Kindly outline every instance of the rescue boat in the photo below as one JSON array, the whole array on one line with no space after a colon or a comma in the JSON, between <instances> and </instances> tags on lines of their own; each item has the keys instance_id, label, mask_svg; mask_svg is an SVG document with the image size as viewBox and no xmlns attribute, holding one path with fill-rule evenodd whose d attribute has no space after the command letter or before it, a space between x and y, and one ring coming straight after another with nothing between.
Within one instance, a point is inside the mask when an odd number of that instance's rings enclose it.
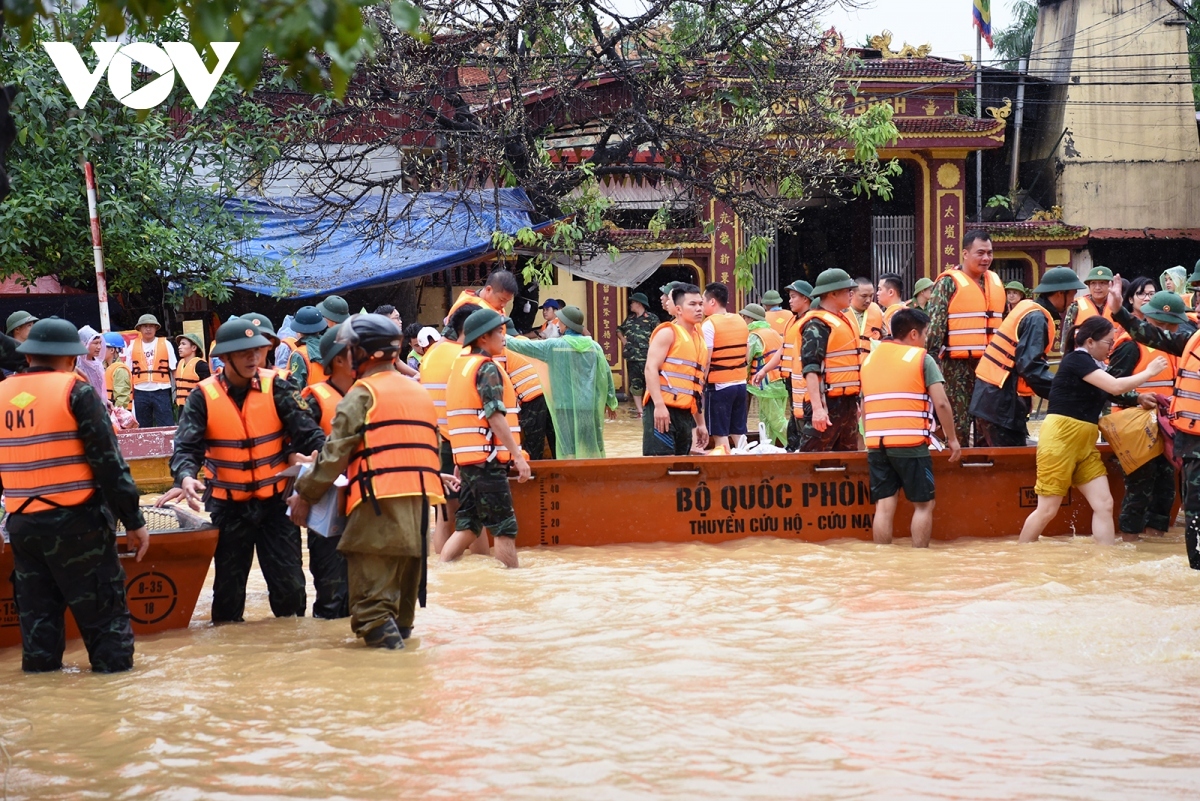
<instances>
[{"instance_id":1,"label":"rescue boat","mask_svg":"<svg viewBox=\"0 0 1200 801\"><path fill-rule=\"evenodd\" d=\"M720 543L752 536L770 536L813 542L845 538L871 540L874 507L870 500L866 452L836 453L618 458L598 460L532 462L534 478L523 484L509 478L519 527L517 546L592 546L625 543L676 542ZM933 537L941 541L963 537L1015 537L1027 516L1036 506L1036 447L964 450L961 464L950 464L945 454L933 454L936 494ZM1079 493L1072 491L1044 535L1051 536L1090 532L1091 509ZM1119 509L1124 487L1123 474L1109 447L1101 446L1115 503ZM902 498L895 518L894 537L908 537L912 506Z\"/></svg>"},{"instance_id":2,"label":"rescue boat","mask_svg":"<svg viewBox=\"0 0 1200 801\"><path fill-rule=\"evenodd\" d=\"M118 532L118 553L126 574L126 593L135 636L188 627L217 544L217 529L208 521L181 508L142 507L151 536L148 551L141 562L136 562L134 553L128 549L122 530ZM6 544L0 556L0 647L20 645L21 638L11 579L13 568L12 550ZM67 617L67 638L79 638L79 632L68 610Z\"/></svg>"},{"instance_id":3,"label":"rescue boat","mask_svg":"<svg viewBox=\"0 0 1200 801\"><path fill-rule=\"evenodd\" d=\"M133 477L141 493L161 492L170 488L173 483L169 468L176 428L172 426L130 430L119 432L117 437L120 450L129 465Z\"/></svg>"}]
</instances>

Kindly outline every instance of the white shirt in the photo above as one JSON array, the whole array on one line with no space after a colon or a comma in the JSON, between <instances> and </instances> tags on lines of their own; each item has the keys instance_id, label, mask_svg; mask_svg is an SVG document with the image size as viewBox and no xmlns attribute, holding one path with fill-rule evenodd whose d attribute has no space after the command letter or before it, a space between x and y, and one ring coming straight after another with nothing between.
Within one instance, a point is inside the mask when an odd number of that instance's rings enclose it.
<instances>
[{"instance_id":1,"label":"white shirt","mask_svg":"<svg viewBox=\"0 0 1200 801\"><path fill-rule=\"evenodd\" d=\"M709 356L710 362L715 339L715 328L710 320L705 320L701 327L702 333ZM728 382L721 382L713 385L716 390L721 390L729 387L747 384L747 379Z\"/></svg>"},{"instance_id":2,"label":"white shirt","mask_svg":"<svg viewBox=\"0 0 1200 801\"><path fill-rule=\"evenodd\" d=\"M173 376L177 364L176 355L172 343L164 338L157 337L147 344L140 336L126 348L124 361L132 373L133 362L132 357L132 348L141 347L146 360L146 364L152 369L154 368L157 349L157 343L160 338L164 340L169 362L169 368ZM133 390L154 391L172 388L170 382L143 381L133 384Z\"/></svg>"}]
</instances>

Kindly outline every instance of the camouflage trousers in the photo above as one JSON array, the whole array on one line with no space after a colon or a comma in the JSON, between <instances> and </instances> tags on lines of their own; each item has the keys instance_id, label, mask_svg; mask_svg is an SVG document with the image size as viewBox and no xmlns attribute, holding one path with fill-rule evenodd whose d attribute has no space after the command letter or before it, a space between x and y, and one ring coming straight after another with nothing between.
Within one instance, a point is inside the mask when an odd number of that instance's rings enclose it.
<instances>
[{"instance_id":1,"label":"camouflage trousers","mask_svg":"<svg viewBox=\"0 0 1200 801\"><path fill-rule=\"evenodd\" d=\"M310 531L306 534L309 553L309 570L312 575L315 593L312 615L316 618L329 619L349 617L347 564L343 555L337 550L341 537L324 537Z\"/></svg>"},{"instance_id":2,"label":"camouflage trousers","mask_svg":"<svg viewBox=\"0 0 1200 801\"><path fill-rule=\"evenodd\" d=\"M1200 458L1183 458L1182 475L1183 505L1186 518L1185 538L1187 555L1190 567L1200 571Z\"/></svg>"},{"instance_id":3,"label":"camouflage trousers","mask_svg":"<svg viewBox=\"0 0 1200 801\"><path fill-rule=\"evenodd\" d=\"M953 413L958 440L963 448L968 446L972 420L969 410L976 379L974 374L980 360L974 359L947 359L940 360L939 365L944 377L944 388Z\"/></svg>"},{"instance_id":4,"label":"camouflage trousers","mask_svg":"<svg viewBox=\"0 0 1200 801\"><path fill-rule=\"evenodd\" d=\"M134 639L126 600L125 575L118 557L114 532L101 511L80 510L78 526L68 525L50 529L43 526L22 526L17 514L8 523L14 562L13 585L23 644L22 670L32 672L60 670L65 646L65 610L69 607L79 628L94 672L108 673L129 670L133 667Z\"/></svg>"},{"instance_id":5,"label":"camouflage trousers","mask_svg":"<svg viewBox=\"0 0 1200 801\"><path fill-rule=\"evenodd\" d=\"M401 628L413 628L423 560L419 557L412 557L345 552L349 581L351 628L361 638L391 618Z\"/></svg>"},{"instance_id":6,"label":"camouflage trousers","mask_svg":"<svg viewBox=\"0 0 1200 801\"><path fill-rule=\"evenodd\" d=\"M521 429L521 443L531 459L545 459L545 447L548 441L551 447L549 458L554 458L554 434L549 411L544 394L527 402L520 402L519 421Z\"/></svg>"},{"instance_id":7,"label":"camouflage trousers","mask_svg":"<svg viewBox=\"0 0 1200 801\"><path fill-rule=\"evenodd\" d=\"M1165 532L1172 523L1170 513L1175 499L1176 485L1175 470L1167 459L1159 455L1125 477L1125 492L1120 511L1118 522L1119 532L1138 534L1149 528Z\"/></svg>"},{"instance_id":8,"label":"camouflage trousers","mask_svg":"<svg viewBox=\"0 0 1200 801\"><path fill-rule=\"evenodd\" d=\"M838 451L842 452L859 450L858 425L858 396L840 396L826 399L829 425L824 432L817 431L812 422L812 405L806 401L804 405L805 416L802 421L799 450L806 453Z\"/></svg>"},{"instance_id":9,"label":"camouflage trousers","mask_svg":"<svg viewBox=\"0 0 1200 801\"><path fill-rule=\"evenodd\" d=\"M459 468L461 483L459 505L456 515L455 527L457 531L472 531L479 535L485 527L493 537L500 536L516 537L517 523L507 476L507 465L491 463L483 465L466 465Z\"/></svg>"},{"instance_id":10,"label":"camouflage trousers","mask_svg":"<svg viewBox=\"0 0 1200 801\"><path fill-rule=\"evenodd\" d=\"M282 497L244 501L209 501L212 522L219 528L219 534L214 560L212 623L241 622L243 617L248 576L256 551L262 573L267 584L270 608L276 617L305 616L306 597L299 529L288 519L286 506Z\"/></svg>"}]
</instances>

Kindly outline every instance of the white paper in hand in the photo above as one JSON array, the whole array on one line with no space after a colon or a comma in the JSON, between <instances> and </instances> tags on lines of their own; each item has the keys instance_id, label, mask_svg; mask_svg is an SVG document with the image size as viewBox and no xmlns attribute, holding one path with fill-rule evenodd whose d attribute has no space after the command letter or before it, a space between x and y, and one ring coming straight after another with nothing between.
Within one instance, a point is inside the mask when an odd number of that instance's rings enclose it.
<instances>
[{"instance_id":1,"label":"white paper in hand","mask_svg":"<svg viewBox=\"0 0 1200 801\"><path fill-rule=\"evenodd\" d=\"M306 525L307 530L320 536L328 538L341 536L345 528L347 517L343 512L344 506L344 488L350 483L343 474L337 478L334 483L321 499L311 507ZM312 465L298 465L300 477L311 471Z\"/></svg>"}]
</instances>

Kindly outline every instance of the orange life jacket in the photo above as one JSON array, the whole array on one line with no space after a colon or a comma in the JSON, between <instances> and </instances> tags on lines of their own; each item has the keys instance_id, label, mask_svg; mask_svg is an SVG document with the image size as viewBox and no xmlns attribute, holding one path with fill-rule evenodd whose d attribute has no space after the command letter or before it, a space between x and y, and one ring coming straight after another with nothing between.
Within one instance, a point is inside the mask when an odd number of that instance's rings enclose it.
<instances>
[{"instance_id":1,"label":"orange life jacket","mask_svg":"<svg viewBox=\"0 0 1200 801\"><path fill-rule=\"evenodd\" d=\"M131 371L134 383L154 381L153 382L169 384L171 379L170 360L166 338L158 337L155 344L155 365L152 370L147 364L143 348L144 342L139 338L134 340L130 345L131 359Z\"/></svg>"},{"instance_id":2,"label":"orange life jacket","mask_svg":"<svg viewBox=\"0 0 1200 801\"><path fill-rule=\"evenodd\" d=\"M78 422L70 410L69 396L78 378L72 372L35 372L11 375L0 384L0 413L4 417L0 430L0 477L4 490L4 509L10 514L33 513L57 508L81 505L96 493L97 487L93 472L84 455L84 447L78 432Z\"/></svg>"},{"instance_id":3,"label":"orange life jacket","mask_svg":"<svg viewBox=\"0 0 1200 801\"><path fill-rule=\"evenodd\" d=\"M207 480L214 497L234 501L274 497L282 492L288 478L277 478L276 474L286 462L284 447L285 431L274 402L273 385L276 375L272 370L260 369L258 375L259 386L250 389L241 408L234 403L223 383L216 377L209 377L200 382L199 388L204 394L207 410L207 426L205 432Z\"/></svg>"},{"instance_id":4,"label":"orange life jacket","mask_svg":"<svg viewBox=\"0 0 1200 801\"><path fill-rule=\"evenodd\" d=\"M882 341L863 363L861 373L865 439L867 448L894 447L913 447L929 443L933 425L933 407L924 380L925 349Z\"/></svg>"},{"instance_id":5,"label":"orange life jacket","mask_svg":"<svg viewBox=\"0 0 1200 801\"><path fill-rule=\"evenodd\" d=\"M492 359L488 356L465 351L454 360L447 387L446 406L450 442L456 466L473 465L495 460L502 464L510 463L512 457L505 445L496 437L484 415L482 399L476 387L477 373L483 363ZM506 410L506 420L516 442L520 446L520 431L516 393L508 376L502 368L500 374L503 384L503 399Z\"/></svg>"},{"instance_id":6,"label":"orange life jacket","mask_svg":"<svg viewBox=\"0 0 1200 801\"><path fill-rule=\"evenodd\" d=\"M326 382L330 376L320 364L312 360L308 353L308 347L306 343L300 342L295 349L294 352L299 354L303 361L306 367L307 375L306 385L310 386L314 384Z\"/></svg>"},{"instance_id":7,"label":"orange life jacket","mask_svg":"<svg viewBox=\"0 0 1200 801\"><path fill-rule=\"evenodd\" d=\"M393 368L377 372L358 380L354 386L367 388L373 398L365 417L362 445L351 454L347 467L347 514L366 498L375 504L376 499L419 496L434 504L445 503L441 481L436 419L436 413L427 392ZM308 388L317 391L326 384Z\"/></svg>"},{"instance_id":8,"label":"orange life jacket","mask_svg":"<svg viewBox=\"0 0 1200 801\"><path fill-rule=\"evenodd\" d=\"M196 368L202 360L195 356L177 362L175 378L176 390L176 402L178 406L183 406L188 396L198 385L200 381Z\"/></svg>"},{"instance_id":9,"label":"orange life jacket","mask_svg":"<svg viewBox=\"0 0 1200 801\"><path fill-rule=\"evenodd\" d=\"M1152 348L1141 343L1133 343L1139 348L1139 359L1131 374L1139 373L1148 368L1151 361L1158 356L1162 356L1168 360L1168 366L1135 389L1139 392L1152 392L1163 396L1169 399L1174 396L1174 387L1178 358L1172 354ZM1120 346L1133 340L1123 329L1114 341L1113 352ZM1113 411L1119 411L1122 407L1113 405Z\"/></svg>"},{"instance_id":10,"label":"orange life jacket","mask_svg":"<svg viewBox=\"0 0 1200 801\"><path fill-rule=\"evenodd\" d=\"M526 403L542 396L544 392L539 375L532 361L520 354L506 348L501 356L495 358L512 382L520 403Z\"/></svg>"},{"instance_id":11,"label":"orange life jacket","mask_svg":"<svg viewBox=\"0 0 1200 801\"><path fill-rule=\"evenodd\" d=\"M891 322L893 317L901 309L906 308L906 303L900 302L888 307L883 313L883 322L885 331L890 338L891 335Z\"/></svg>"},{"instance_id":12,"label":"orange life jacket","mask_svg":"<svg viewBox=\"0 0 1200 801\"><path fill-rule=\"evenodd\" d=\"M746 379L748 339L748 324L737 314L726 312L712 315L706 322L712 323L714 332L713 347L709 357L708 384L742 381Z\"/></svg>"},{"instance_id":13,"label":"orange life jacket","mask_svg":"<svg viewBox=\"0 0 1200 801\"><path fill-rule=\"evenodd\" d=\"M789 310L783 309L766 311L765 315L765 319L773 330L774 330L783 337L786 328L789 322L795 315Z\"/></svg>"},{"instance_id":14,"label":"orange life jacket","mask_svg":"<svg viewBox=\"0 0 1200 801\"><path fill-rule=\"evenodd\" d=\"M481 308L493 310L503 314L503 307L497 309L483 299L473 290L463 290L448 311L445 320L447 324L456 311L464 305L468 304L475 305Z\"/></svg>"},{"instance_id":15,"label":"orange life jacket","mask_svg":"<svg viewBox=\"0 0 1200 801\"><path fill-rule=\"evenodd\" d=\"M943 356L955 359L977 359L981 358L994 333L1001 325L1005 318L1006 296L1002 282L994 271L989 270L983 275L986 292L962 270L949 270L940 275L939 280L949 275L956 284L956 290L948 305L947 335Z\"/></svg>"},{"instance_id":16,"label":"orange life jacket","mask_svg":"<svg viewBox=\"0 0 1200 801\"><path fill-rule=\"evenodd\" d=\"M798 370L799 346L799 336L803 315L793 315L786 323L783 333L783 354L781 358L780 369L785 376L791 376Z\"/></svg>"},{"instance_id":17,"label":"orange life jacket","mask_svg":"<svg viewBox=\"0 0 1200 801\"><path fill-rule=\"evenodd\" d=\"M1074 320L1074 328L1078 328L1084 321L1099 314L1113 323L1112 313L1106 304L1098 309L1093 300L1088 296L1084 296L1075 301L1078 306ZM1118 338L1124 333L1123 327L1114 324L1114 331ZM1114 339L1114 349L1116 344L1116 339Z\"/></svg>"},{"instance_id":18,"label":"orange life jacket","mask_svg":"<svg viewBox=\"0 0 1200 801\"><path fill-rule=\"evenodd\" d=\"M1171 412L1176 428L1194 436L1200 434L1200 332L1196 332L1188 341L1183 352L1178 361L1178 371L1175 378L1174 393L1171 403ZM0 389L9 382L0 383Z\"/></svg>"},{"instance_id":19,"label":"orange life jacket","mask_svg":"<svg viewBox=\"0 0 1200 801\"><path fill-rule=\"evenodd\" d=\"M294 352L299 347L298 342L298 338L294 336L281 338L280 342L288 346L290 352Z\"/></svg>"},{"instance_id":20,"label":"orange life jacket","mask_svg":"<svg viewBox=\"0 0 1200 801\"><path fill-rule=\"evenodd\" d=\"M1034 301L1026 299L1019 302L1013 309L995 332L982 357L976 370L976 378L1001 388L1014 369L1018 339L1018 327L1025 317L1036 312L1041 314L1045 317L1048 329L1045 355L1050 353L1053 340L1054 324L1052 316L1040 305ZM1019 377L1017 390L1019 395L1028 397L1033 395L1033 391L1023 379Z\"/></svg>"},{"instance_id":21,"label":"orange life jacket","mask_svg":"<svg viewBox=\"0 0 1200 801\"><path fill-rule=\"evenodd\" d=\"M333 384L327 381L317 384L308 385L301 391L301 396L316 403L320 411L320 419L319 424L327 437L331 434L333 420L338 405L344 396Z\"/></svg>"},{"instance_id":22,"label":"orange life jacket","mask_svg":"<svg viewBox=\"0 0 1200 801\"><path fill-rule=\"evenodd\" d=\"M781 335L772 328L757 328L749 332L749 336L757 336L763 344L763 353L754 359L748 371L751 377L764 367L782 347L783 341ZM783 375L781 369L777 367L767 372L763 384L783 380Z\"/></svg>"},{"instance_id":23,"label":"orange life jacket","mask_svg":"<svg viewBox=\"0 0 1200 801\"><path fill-rule=\"evenodd\" d=\"M668 322L656 326L650 340L664 328L674 329L675 338L659 371L660 387L664 406L696 411L697 401L703 387L703 369L708 354L700 331L692 333L676 322ZM644 403L649 401L650 395L648 390L644 397Z\"/></svg>"},{"instance_id":24,"label":"orange life jacket","mask_svg":"<svg viewBox=\"0 0 1200 801\"><path fill-rule=\"evenodd\" d=\"M108 400L115 405L116 403L114 381L115 373L123 369L127 374L130 373L129 368L119 358L107 367L105 373L105 378ZM132 394L131 392L129 404L122 408L132 409ZM131 388L132 386L132 375L131 378Z\"/></svg>"},{"instance_id":25,"label":"orange life jacket","mask_svg":"<svg viewBox=\"0 0 1200 801\"><path fill-rule=\"evenodd\" d=\"M883 311L878 304L872 301L863 315L860 322L856 313L853 317L847 314L847 319L851 319L856 323L860 342L859 347L864 354L870 352L874 346L872 341L878 341L883 337L884 331Z\"/></svg>"},{"instance_id":26,"label":"orange life jacket","mask_svg":"<svg viewBox=\"0 0 1200 801\"><path fill-rule=\"evenodd\" d=\"M434 403L438 428L443 440L449 441L449 430L446 417L446 394L448 381L454 361L465 349L463 345L453 340L444 339L432 344L426 351L422 359L420 374L420 382L428 392Z\"/></svg>"},{"instance_id":27,"label":"orange life jacket","mask_svg":"<svg viewBox=\"0 0 1200 801\"><path fill-rule=\"evenodd\" d=\"M835 313L818 308L809 311L802 320L801 327L814 320L819 320L830 328L822 374L823 389L826 397L835 397L860 394L860 371L862 356L858 327L842 312ZM805 378L799 370L793 374L793 389L798 375L803 385ZM794 361L800 364L801 358L798 350Z\"/></svg>"}]
</instances>

